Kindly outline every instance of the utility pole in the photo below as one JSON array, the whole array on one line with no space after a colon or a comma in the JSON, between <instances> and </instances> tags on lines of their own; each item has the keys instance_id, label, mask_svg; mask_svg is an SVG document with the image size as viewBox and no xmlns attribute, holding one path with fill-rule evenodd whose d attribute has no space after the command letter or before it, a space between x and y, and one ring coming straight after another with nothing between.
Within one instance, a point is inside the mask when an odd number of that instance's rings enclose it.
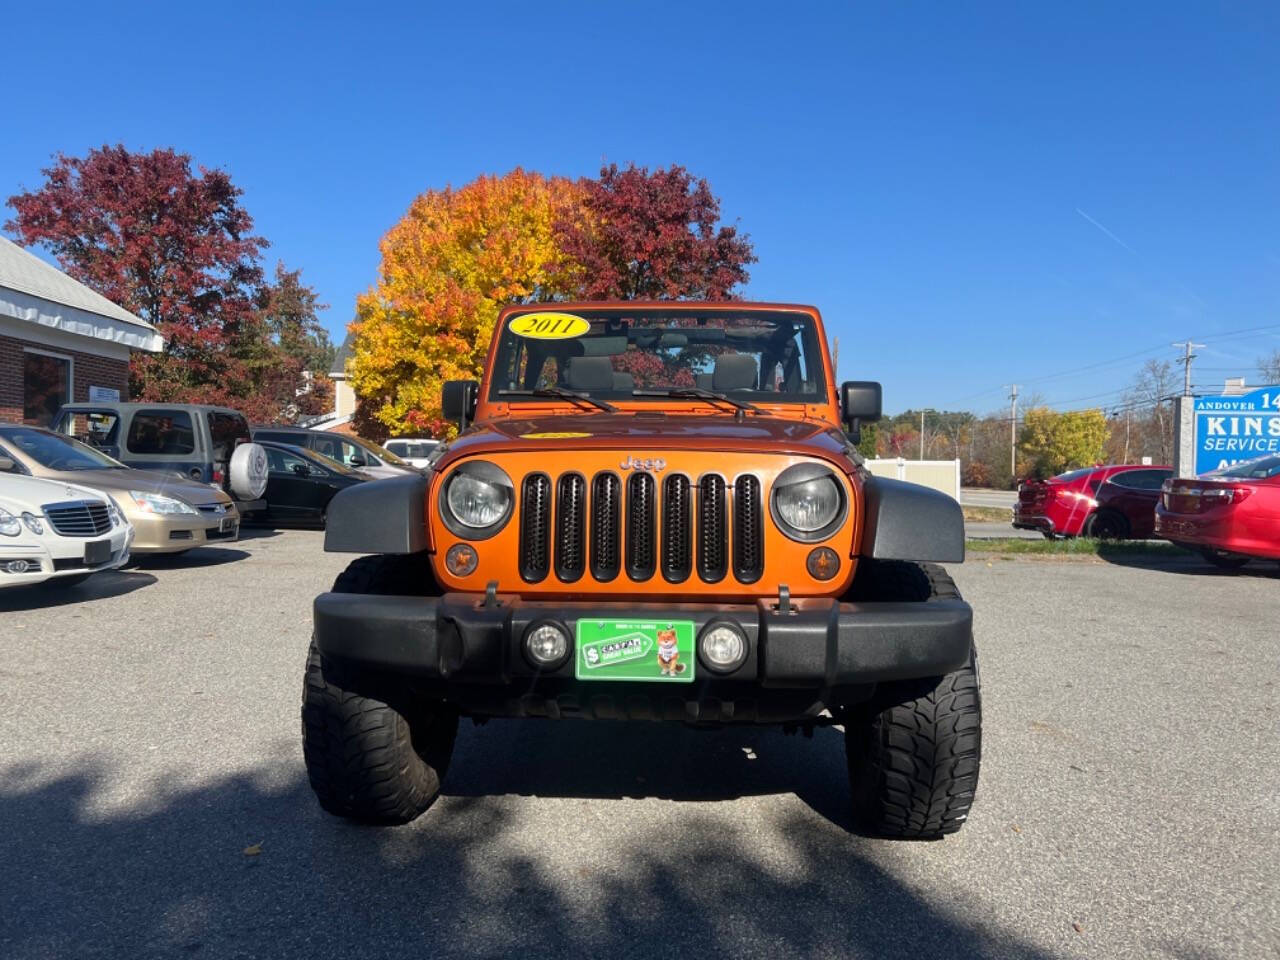
<instances>
[{"instance_id":1,"label":"utility pole","mask_svg":"<svg viewBox=\"0 0 1280 960\"><path fill-rule=\"evenodd\" d=\"M1011 387L1011 393L1010 397L1011 403L1010 425L1011 431L1011 452L1010 450L1011 476L1016 476L1016 433L1017 409L1018 385L1014 384Z\"/></svg>"},{"instance_id":2,"label":"utility pole","mask_svg":"<svg viewBox=\"0 0 1280 960\"><path fill-rule=\"evenodd\" d=\"M1205 347L1207 345L1194 343L1189 339L1185 342L1176 342L1171 345L1175 347L1181 347L1185 349L1185 354L1183 358L1177 362L1184 363L1184 391L1183 396L1187 397L1191 396L1191 374L1192 362L1196 355L1192 353L1192 349Z\"/></svg>"},{"instance_id":3,"label":"utility pole","mask_svg":"<svg viewBox=\"0 0 1280 960\"><path fill-rule=\"evenodd\" d=\"M922 409L921 414L920 447L919 460L924 461L925 443L925 410Z\"/></svg>"}]
</instances>

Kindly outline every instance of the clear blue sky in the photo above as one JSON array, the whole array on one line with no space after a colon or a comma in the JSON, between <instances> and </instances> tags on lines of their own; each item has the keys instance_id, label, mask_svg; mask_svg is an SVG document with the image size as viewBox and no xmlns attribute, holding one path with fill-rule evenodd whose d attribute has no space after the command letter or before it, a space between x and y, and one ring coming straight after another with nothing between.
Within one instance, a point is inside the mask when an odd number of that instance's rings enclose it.
<instances>
[{"instance_id":1,"label":"clear blue sky","mask_svg":"<svg viewBox=\"0 0 1280 960\"><path fill-rule=\"evenodd\" d=\"M1004 403L1002 385L1015 381L1068 409L1124 386L1144 358L1124 355L1173 356L1167 343L1190 335L1205 343L1196 382L1217 382L1233 368L1252 377L1254 357L1280 346L1280 12L1275 3L1027 4L783 4L423 4L308 7L280 4L149 4L135 15L104 5L7 5L4 14L6 85L0 195L37 185L51 155L119 141L136 150L171 145L232 174L274 257L300 268L330 306L325 322L339 341L357 295L376 279L379 239L420 191L515 167L573 176L594 174L604 160L653 166L680 163L710 181L726 215L751 235L759 258L747 293L754 298L816 303L840 341L841 376L881 379L888 410L922 406L987 410ZM1243 337L1221 334L1266 325L1277 329Z\"/></svg>"}]
</instances>

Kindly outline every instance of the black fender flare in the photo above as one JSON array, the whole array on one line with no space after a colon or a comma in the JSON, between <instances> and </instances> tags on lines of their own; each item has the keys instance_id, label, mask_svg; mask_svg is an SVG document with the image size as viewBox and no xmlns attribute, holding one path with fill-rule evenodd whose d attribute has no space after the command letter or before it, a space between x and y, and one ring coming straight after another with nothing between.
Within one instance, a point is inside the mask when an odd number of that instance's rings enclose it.
<instances>
[{"instance_id":1,"label":"black fender flare","mask_svg":"<svg viewBox=\"0 0 1280 960\"><path fill-rule=\"evenodd\" d=\"M963 563L965 553L965 536L963 514L960 504L951 497L927 487L898 480L871 476L864 480L865 515L861 555L873 559Z\"/></svg>"},{"instance_id":2,"label":"black fender flare","mask_svg":"<svg viewBox=\"0 0 1280 960\"><path fill-rule=\"evenodd\" d=\"M366 554L413 554L427 549L426 499L430 480L424 475L408 474L402 477L387 478L357 484L340 491L333 497L327 509L324 551Z\"/></svg>"}]
</instances>

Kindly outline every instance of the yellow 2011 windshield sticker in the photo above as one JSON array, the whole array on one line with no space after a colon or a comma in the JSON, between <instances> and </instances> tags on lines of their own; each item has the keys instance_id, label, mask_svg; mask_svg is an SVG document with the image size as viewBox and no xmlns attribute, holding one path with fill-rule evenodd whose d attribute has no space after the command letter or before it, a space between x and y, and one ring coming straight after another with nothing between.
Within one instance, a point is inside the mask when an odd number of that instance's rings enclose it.
<instances>
[{"instance_id":1,"label":"yellow 2011 windshield sticker","mask_svg":"<svg viewBox=\"0 0 1280 960\"><path fill-rule=\"evenodd\" d=\"M570 314L553 312L539 312L518 316L509 323L510 331L522 337L534 339L566 339L579 337L587 333L591 327L585 318Z\"/></svg>"}]
</instances>

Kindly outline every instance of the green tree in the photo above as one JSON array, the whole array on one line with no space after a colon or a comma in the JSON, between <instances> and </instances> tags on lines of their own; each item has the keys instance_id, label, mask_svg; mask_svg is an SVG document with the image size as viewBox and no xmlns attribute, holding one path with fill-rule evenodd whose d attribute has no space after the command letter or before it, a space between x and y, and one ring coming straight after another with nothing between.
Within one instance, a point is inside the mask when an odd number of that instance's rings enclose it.
<instances>
[{"instance_id":1,"label":"green tree","mask_svg":"<svg viewBox=\"0 0 1280 960\"><path fill-rule=\"evenodd\" d=\"M1043 406L1026 410L1019 443L1020 450L1030 462L1032 471L1038 476L1051 476L1072 468L1094 464L1101 460L1109 432L1107 421L1100 409L1059 413Z\"/></svg>"}]
</instances>

